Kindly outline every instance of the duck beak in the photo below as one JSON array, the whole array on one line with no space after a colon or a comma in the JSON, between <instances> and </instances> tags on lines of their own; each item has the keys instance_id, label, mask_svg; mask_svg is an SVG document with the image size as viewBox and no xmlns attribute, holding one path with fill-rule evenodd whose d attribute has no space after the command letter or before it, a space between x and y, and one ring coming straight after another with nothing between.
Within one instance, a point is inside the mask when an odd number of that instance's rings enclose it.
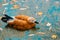
<instances>
[{"instance_id":1,"label":"duck beak","mask_svg":"<svg viewBox=\"0 0 60 40\"><path fill-rule=\"evenodd\" d=\"M35 21L36 24L39 24L39 22Z\"/></svg>"}]
</instances>

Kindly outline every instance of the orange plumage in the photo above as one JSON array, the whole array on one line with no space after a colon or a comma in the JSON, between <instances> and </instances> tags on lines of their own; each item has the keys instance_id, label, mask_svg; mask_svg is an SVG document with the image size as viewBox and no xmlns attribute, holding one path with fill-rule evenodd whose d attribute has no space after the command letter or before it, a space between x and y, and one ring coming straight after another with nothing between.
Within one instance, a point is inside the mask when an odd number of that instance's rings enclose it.
<instances>
[{"instance_id":1,"label":"orange plumage","mask_svg":"<svg viewBox=\"0 0 60 40\"><path fill-rule=\"evenodd\" d=\"M24 30L30 29L34 27L35 27L36 24L34 23L29 22L28 20L29 16L23 15L19 15L15 16L16 19L12 22L7 23L12 27L15 29ZM34 18L33 19L34 21ZM13 25L14 26L12 26L12 25Z\"/></svg>"}]
</instances>

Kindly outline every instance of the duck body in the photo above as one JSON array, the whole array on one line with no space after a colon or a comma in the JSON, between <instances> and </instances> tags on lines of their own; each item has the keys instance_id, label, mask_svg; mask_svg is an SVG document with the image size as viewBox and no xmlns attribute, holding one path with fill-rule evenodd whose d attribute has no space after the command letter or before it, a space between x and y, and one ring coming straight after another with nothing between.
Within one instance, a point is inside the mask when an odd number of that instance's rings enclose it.
<instances>
[{"instance_id":1,"label":"duck body","mask_svg":"<svg viewBox=\"0 0 60 40\"><path fill-rule=\"evenodd\" d=\"M13 20L9 21L5 20L1 20L4 21L2 22L7 21L9 27L11 27L15 29L22 30L28 30L34 28L36 26L35 19L35 18L27 16L28 15L19 15L15 16ZM2 19L4 19L3 16ZM5 18L6 18L6 17L5 16ZM12 18L11 17L11 19L12 19Z\"/></svg>"},{"instance_id":2,"label":"duck body","mask_svg":"<svg viewBox=\"0 0 60 40\"><path fill-rule=\"evenodd\" d=\"M27 20L29 17L30 16L23 15L19 15L15 16L16 19L12 22L7 23L10 24L8 25L12 27L12 25L14 25L13 28L15 29L22 30L26 30L31 29L35 27L36 23L29 23L29 21Z\"/></svg>"}]
</instances>

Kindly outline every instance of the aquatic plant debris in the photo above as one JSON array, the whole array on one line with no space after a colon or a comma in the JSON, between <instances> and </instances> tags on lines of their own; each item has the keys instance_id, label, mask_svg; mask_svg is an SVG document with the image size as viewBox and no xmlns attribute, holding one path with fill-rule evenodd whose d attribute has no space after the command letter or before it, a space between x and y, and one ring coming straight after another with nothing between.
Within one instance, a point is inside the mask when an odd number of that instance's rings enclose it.
<instances>
[{"instance_id":1,"label":"aquatic plant debris","mask_svg":"<svg viewBox=\"0 0 60 40\"><path fill-rule=\"evenodd\" d=\"M4 29L0 28L0 32L1 31Z\"/></svg>"}]
</instances>

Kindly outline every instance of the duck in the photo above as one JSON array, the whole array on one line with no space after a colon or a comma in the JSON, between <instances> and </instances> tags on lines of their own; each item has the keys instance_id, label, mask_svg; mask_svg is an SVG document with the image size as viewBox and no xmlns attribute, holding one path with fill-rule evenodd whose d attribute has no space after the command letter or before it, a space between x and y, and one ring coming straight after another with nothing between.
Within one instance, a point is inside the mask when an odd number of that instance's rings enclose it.
<instances>
[{"instance_id":1,"label":"duck","mask_svg":"<svg viewBox=\"0 0 60 40\"><path fill-rule=\"evenodd\" d=\"M32 17L25 15L18 15L13 17L6 15L8 14L3 14L5 15L0 19L4 22L7 23L8 27L9 27L19 30L28 30L34 28L35 28L36 24L39 24L39 21L38 23L34 17Z\"/></svg>"}]
</instances>

